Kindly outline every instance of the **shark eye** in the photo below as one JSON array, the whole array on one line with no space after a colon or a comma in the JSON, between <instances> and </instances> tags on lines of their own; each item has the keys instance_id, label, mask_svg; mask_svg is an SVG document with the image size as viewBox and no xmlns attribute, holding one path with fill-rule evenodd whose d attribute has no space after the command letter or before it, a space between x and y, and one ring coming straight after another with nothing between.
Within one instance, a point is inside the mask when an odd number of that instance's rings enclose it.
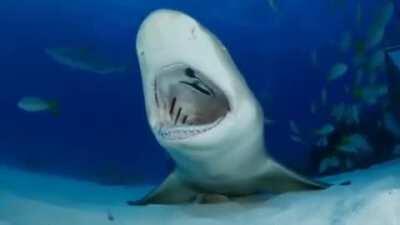
<instances>
[{"instance_id":1,"label":"shark eye","mask_svg":"<svg viewBox=\"0 0 400 225\"><path fill-rule=\"evenodd\" d=\"M189 67L185 69L185 75L189 77L194 78L196 77L195 74L194 70Z\"/></svg>"}]
</instances>

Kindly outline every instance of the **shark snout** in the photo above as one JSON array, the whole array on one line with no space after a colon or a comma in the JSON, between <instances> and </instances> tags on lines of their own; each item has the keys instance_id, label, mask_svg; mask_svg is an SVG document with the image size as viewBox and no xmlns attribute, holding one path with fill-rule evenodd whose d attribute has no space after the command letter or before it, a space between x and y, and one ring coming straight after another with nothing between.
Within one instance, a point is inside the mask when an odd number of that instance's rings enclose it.
<instances>
[{"instance_id":1,"label":"shark snout","mask_svg":"<svg viewBox=\"0 0 400 225\"><path fill-rule=\"evenodd\" d=\"M141 26L140 31L138 35L137 45L140 45L144 51L158 52L167 51L174 51L182 48L188 46L188 42L193 38L193 33L196 29L198 23L190 17L183 13L177 11L162 9L163 10L158 10L150 14L145 20Z\"/></svg>"},{"instance_id":2,"label":"shark snout","mask_svg":"<svg viewBox=\"0 0 400 225\"><path fill-rule=\"evenodd\" d=\"M154 24L159 25L168 24L166 23L174 22L174 20L179 19L186 19L190 20L190 17L181 12L169 9L158 9L149 14L146 19L148 24L150 25L154 23Z\"/></svg>"}]
</instances>

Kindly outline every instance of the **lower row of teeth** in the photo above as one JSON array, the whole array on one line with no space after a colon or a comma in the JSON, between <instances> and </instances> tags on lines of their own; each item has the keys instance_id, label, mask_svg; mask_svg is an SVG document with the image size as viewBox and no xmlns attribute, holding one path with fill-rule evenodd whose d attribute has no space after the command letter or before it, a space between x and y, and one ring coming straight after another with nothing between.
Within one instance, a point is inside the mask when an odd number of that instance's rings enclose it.
<instances>
[{"instance_id":1,"label":"lower row of teeth","mask_svg":"<svg viewBox=\"0 0 400 225\"><path fill-rule=\"evenodd\" d=\"M184 138L188 136L189 135L193 135L208 131L209 130L212 128L206 128L204 129L200 129L202 130L197 129L191 130L193 129L181 130L174 130L164 131L160 131L160 135L163 137L180 138Z\"/></svg>"},{"instance_id":2,"label":"lower row of teeth","mask_svg":"<svg viewBox=\"0 0 400 225\"><path fill-rule=\"evenodd\" d=\"M209 131L210 130L216 126L218 125L221 120L220 120L207 127L200 129L178 129L168 130L164 130L161 128L159 132L162 137L166 137L176 139L183 139L188 137L194 135Z\"/></svg>"}]
</instances>

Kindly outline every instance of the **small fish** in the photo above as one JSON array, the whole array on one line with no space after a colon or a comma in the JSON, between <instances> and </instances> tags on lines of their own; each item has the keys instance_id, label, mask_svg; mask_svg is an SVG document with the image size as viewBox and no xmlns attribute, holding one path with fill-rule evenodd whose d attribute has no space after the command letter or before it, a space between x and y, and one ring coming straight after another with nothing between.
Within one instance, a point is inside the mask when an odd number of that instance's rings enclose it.
<instances>
[{"instance_id":1,"label":"small fish","mask_svg":"<svg viewBox=\"0 0 400 225\"><path fill-rule=\"evenodd\" d=\"M398 144L394 146L392 151L392 155L396 157L399 157L400 155L400 144Z\"/></svg>"},{"instance_id":2,"label":"small fish","mask_svg":"<svg viewBox=\"0 0 400 225\"><path fill-rule=\"evenodd\" d=\"M381 43L385 35L385 28L383 27L373 27L369 32L367 42L367 47L368 49L372 49L373 48Z\"/></svg>"},{"instance_id":3,"label":"small fish","mask_svg":"<svg viewBox=\"0 0 400 225\"><path fill-rule=\"evenodd\" d=\"M397 17L400 17L400 2L398 1L392 1L394 2L395 12L396 16L397 14Z\"/></svg>"},{"instance_id":4,"label":"small fish","mask_svg":"<svg viewBox=\"0 0 400 225\"><path fill-rule=\"evenodd\" d=\"M331 156L331 157L324 158L320 163L319 168L319 173L321 174L326 172L330 170L331 169L335 169L339 168L340 164L340 160L335 156Z\"/></svg>"},{"instance_id":5,"label":"small fish","mask_svg":"<svg viewBox=\"0 0 400 225\"><path fill-rule=\"evenodd\" d=\"M351 181L345 181L343 182L342 182L338 185L345 186L351 185Z\"/></svg>"},{"instance_id":6,"label":"small fish","mask_svg":"<svg viewBox=\"0 0 400 225\"><path fill-rule=\"evenodd\" d=\"M354 104L349 106L349 114L346 122L348 123L346 124L353 125L351 124L358 125L360 122L360 107L357 105Z\"/></svg>"},{"instance_id":7,"label":"small fish","mask_svg":"<svg viewBox=\"0 0 400 225\"><path fill-rule=\"evenodd\" d=\"M108 221L114 221L115 219L111 212L107 212L107 217Z\"/></svg>"},{"instance_id":8,"label":"small fish","mask_svg":"<svg viewBox=\"0 0 400 225\"><path fill-rule=\"evenodd\" d=\"M348 51L350 48L352 44L352 36L350 32L344 32L342 35L342 36L339 43L339 47L340 51L344 53Z\"/></svg>"},{"instance_id":9,"label":"small fish","mask_svg":"<svg viewBox=\"0 0 400 225\"><path fill-rule=\"evenodd\" d=\"M382 127L383 129L383 121L382 120L378 120L376 124L377 128L381 129Z\"/></svg>"},{"instance_id":10,"label":"small fish","mask_svg":"<svg viewBox=\"0 0 400 225\"><path fill-rule=\"evenodd\" d=\"M331 124L330 123L323 125L323 126L315 131L315 134L319 136L325 136L325 137L330 135L331 134L335 131L335 127Z\"/></svg>"},{"instance_id":11,"label":"small fish","mask_svg":"<svg viewBox=\"0 0 400 225\"><path fill-rule=\"evenodd\" d=\"M388 87L385 85L367 85L369 86L360 87L355 89L353 94L356 99L361 100L369 105L373 105L377 103L378 99L388 94Z\"/></svg>"},{"instance_id":12,"label":"small fish","mask_svg":"<svg viewBox=\"0 0 400 225\"><path fill-rule=\"evenodd\" d=\"M328 96L327 91L326 87L325 89L324 87L321 91L321 102L323 106L324 104L324 107L327 103L327 94Z\"/></svg>"},{"instance_id":13,"label":"small fish","mask_svg":"<svg viewBox=\"0 0 400 225\"><path fill-rule=\"evenodd\" d=\"M317 107L315 103L316 102L311 102L310 107L310 111L312 114L316 114L317 112Z\"/></svg>"},{"instance_id":14,"label":"small fish","mask_svg":"<svg viewBox=\"0 0 400 225\"><path fill-rule=\"evenodd\" d=\"M326 147L327 147L329 143L328 142L328 138L325 136L321 137L316 143L316 146L325 148Z\"/></svg>"},{"instance_id":15,"label":"small fish","mask_svg":"<svg viewBox=\"0 0 400 225\"><path fill-rule=\"evenodd\" d=\"M346 94L350 94L351 90L351 88L349 86L345 85L344 88L344 90Z\"/></svg>"},{"instance_id":16,"label":"small fish","mask_svg":"<svg viewBox=\"0 0 400 225\"><path fill-rule=\"evenodd\" d=\"M291 135L290 137L292 141L295 141L293 142L304 144L304 140L303 142L302 138L300 138L300 137L295 135Z\"/></svg>"},{"instance_id":17,"label":"small fish","mask_svg":"<svg viewBox=\"0 0 400 225\"><path fill-rule=\"evenodd\" d=\"M348 70L348 66L346 64L342 63L338 63L333 66L332 67L328 75L328 78L326 78L330 81L333 81L338 79L342 77L346 74Z\"/></svg>"},{"instance_id":18,"label":"small fish","mask_svg":"<svg viewBox=\"0 0 400 225\"><path fill-rule=\"evenodd\" d=\"M34 97L28 96L30 97L24 97L19 100L17 104L18 108L19 108L27 112L37 112L48 111L54 114L58 114L59 110L59 106L57 101L52 101L44 100L38 97Z\"/></svg>"},{"instance_id":19,"label":"small fish","mask_svg":"<svg viewBox=\"0 0 400 225\"><path fill-rule=\"evenodd\" d=\"M383 123L385 130L386 130L397 139L400 139L400 125L396 117L392 113L386 112L384 114Z\"/></svg>"},{"instance_id":20,"label":"small fish","mask_svg":"<svg viewBox=\"0 0 400 225\"><path fill-rule=\"evenodd\" d=\"M387 25L392 19L394 15L395 9L394 1L385 1L385 2L382 7L378 13L377 17L376 15L376 20L383 25Z\"/></svg>"},{"instance_id":21,"label":"small fish","mask_svg":"<svg viewBox=\"0 0 400 225\"><path fill-rule=\"evenodd\" d=\"M124 203L126 203L126 205L131 206L136 206L137 204L137 202L133 200L128 200Z\"/></svg>"},{"instance_id":22,"label":"small fish","mask_svg":"<svg viewBox=\"0 0 400 225\"><path fill-rule=\"evenodd\" d=\"M317 50L314 49L311 53L310 55L311 63L314 68L318 67L319 60L318 59L318 54Z\"/></svg>"},{"instance_id":23,"label":"small fish","mask_svg":"<svg viewBox=\"0 0 400 225\"><path fill-rule=\"evenodd\" d=\"M351 154L361 155L370 154L373 152L373 149L368 142L365 136L361 134L352 134L342 138L339 144L336 149L341 152Z\"/></svg>"},{"instance_id":24,"label":"small fish","mask_svg":"<svg viewBox=\"0 0 400 225\"><path fill-rule=\"evenodd\" d=\"M278 12L279 11L278 7L278 3L276 2L279 0L268 0L269 5L271 9L275 12Z\"/></svg>"},{"instance_id":25,"label":"small fish","mask_svg":"<svg viewBox=\"0 0 400 225\"><path fill-rule=\"evenodd\" d=\"M359 39L355 41L354 46L355 55L357 56L357 61L360 62L362 62L362 60L367 51L367 45L366 41L362 39ZM357 63L359 64L361 63Z\"/></svg>"},{"instance_id":26,"label":"small fish","mask_svg":"<svg viewBox=\"0 0 400 225\"><path fill-rule=\"evenodd\" d=\"M369 85L373 85L376 84L376 83L378 79L378 74L376 73L369 73L368 78L368 83Z\"/></svg>"},{"instance_id":27,"label":"small fish","mask_svg":"<svg viewBox=\"0 0 400 225\"><path fill-rule=\"evenodd\" d=\"M362 68L359 68L356 73L355 77L355 81L354 81L356 86L362 85L360 84L363 82L364 72Z\"/></svg>"},{"instance_id":28,"label":"small fish","mask_svg":"<svg viewBox=\"0 0 400 225\"><path fill-rule=\"evenodd\" d=\"M379 50L375 52L369 57L369 58L366 65L368 71L372 73L382 71L385 67L385 55L384 50Z\"/></svg>"},{"instance_id":29,"label":"small fish","mask_svg":"<svg viewBox=\"0 0 400 225\"><path fill-rule=\"evenodd\" d=\"M348 125L358 125L360 122L360 108L358 105L354 104L348 104L341 103L334 105L332 109L331 115L337 122L341 122L344 123Z\"/></svg>"},{"instance_id":30,"label":"small fish","mask_svg":"<svg viewBox=\"0 0 400 225\"><path fill-rule=\"evenodd\" d=\"M294 121L290 120L292 121L289 121L289 125L291 132L293 132L295 134L300 134L300 131L297 125Z\"/></svg>"},{"instance_id":31,"label":"small fish","mask_svg":"<svg viewBox=\"0 0 400 225\"><path fill-rule=\"evenodd\" d=\"M264 124L268 126L268 125L272 125L275 124L275 121L270 119L266 117L264 117Z\"/></svg>"},{"instance_id":32,"label":"small fish","mask_svg":"<svg viewBox=\"0 0 400 225\"><path fill-rule=\"evenodd\" d=\"M345 169L349 169L347 170L352 169L354 168L354 164L352 160L348 158L348 159L345 160Z\"/></svg>"},{"instance_id":33,"label":"small fish","mask_svg":"<svg viewBox=\"0 0 400 225\"><path fill-rule=\"evenodd\" d=\"M354 44L354 56L352 59L352 63L355 69L356 68L362 68L364 64L365 65L368 58L367 55L367 49L366 45L365 40L356 40Z\"/></svg>"},{"instance_id":34,"label":"small fish","mask_svg":"<svg viewBox=\"0 0 400 225\"><path fill-rule=\"evenodd\" d=\"M361 0L357 2L356 9L356 23L359 25L361 25L363 16L361 15L363 15L362 12L363 12L362 9Z\"/></svg>"},{"instance_id":35,"label":"small fish","mask_svg":"<svg viewBox=\"0 0 400 225\"><path fill-rule=\"evenodd\" d=\"M338 10L340 10L344 8L347 2L346 0L334 0L330 2L334 3L333 4L333 9Z\"/></svg>"},{"instance_id":36,"label":"small fish","mask_svg":"<svg viewBox=\"0 0 400 225\"><path fill-rule=\"evenodd\" d=\"M384 37L387 24L389 23L392 18L394 14L394 3L391 1L386 1L382 7L380 8L373 21L370 27L369 28L367 35L366 45L368 49L372 49L373 48L381 43Z\"/></svg>"},{"instance_id":37,"label":"small fish","mask_svg":"<svg viewBox=\"0 0 400 225\"><path fill-rule=\"evenodd\" d=\"M331 116L338 122L342 121L345 115L346 111L346 105L344 103L341 103L334 105L332 109Z\"/></svg>"}]
</instances>

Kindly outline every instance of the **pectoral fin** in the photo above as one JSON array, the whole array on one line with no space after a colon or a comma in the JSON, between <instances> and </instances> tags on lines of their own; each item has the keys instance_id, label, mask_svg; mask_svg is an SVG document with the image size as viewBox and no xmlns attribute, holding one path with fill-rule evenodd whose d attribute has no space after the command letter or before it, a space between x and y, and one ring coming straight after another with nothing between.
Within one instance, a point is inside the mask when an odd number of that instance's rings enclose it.
<instances>
[{"instance_id":1,"label":"pectoral fin","mask_svg":"<svg viewBox=\"0 0 400 225\"><path fill-rule=\"evenodd\" d=\"M280 193L292 191L311 190L315 190L324 189L330 186L329 185L321 182L311 180L292 171L279 164L279 163L273 160L269 160L267 168L264 174L259 178L258 183L260 191L267 191L275 193Z\"/></svg>"},{"instance_id":2,"label":"pectoral fin","mask_svg":"<svg viewBox=\"0 0 400 225\"><path fill-rule=\"evenodd\" d=\"M156 188L147 195L142 199L137 201L129 202L130 205L137 205L158 204L170 204L187 203L192 202L195 200L198 193L185 184L174 171L168 176L160 186Z\"/></svg>"}]
</instances>

